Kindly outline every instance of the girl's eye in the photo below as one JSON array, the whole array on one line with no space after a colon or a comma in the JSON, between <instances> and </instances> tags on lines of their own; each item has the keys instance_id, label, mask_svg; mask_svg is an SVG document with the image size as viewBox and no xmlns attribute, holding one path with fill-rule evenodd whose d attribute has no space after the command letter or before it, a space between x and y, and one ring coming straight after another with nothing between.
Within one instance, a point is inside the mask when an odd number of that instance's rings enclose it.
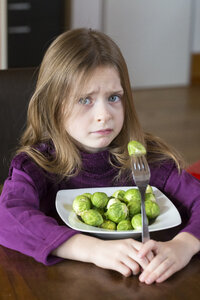
<instances>
[{"instance_id":1,"label":"girl's eye","mask_svg":"<svg viewBox=\"0 0 200 300\"><path fill-rule=\"evenodd\" d=\"M117 102L121 100L121 96L117 95L113 95L109 97L108 100L110 102Z\"/></svg>"},{"instance_id":2,"label":"girl's eye","mask_svg":"<svg viewBox=\"0 0 200 300\"><path fill-rule=\"evenodd\" d=\"M81 98L80 100L79 98L79 103L83 105L87 105L91 104L91 100L88 98Z\"/></svg>"}]
</instances>

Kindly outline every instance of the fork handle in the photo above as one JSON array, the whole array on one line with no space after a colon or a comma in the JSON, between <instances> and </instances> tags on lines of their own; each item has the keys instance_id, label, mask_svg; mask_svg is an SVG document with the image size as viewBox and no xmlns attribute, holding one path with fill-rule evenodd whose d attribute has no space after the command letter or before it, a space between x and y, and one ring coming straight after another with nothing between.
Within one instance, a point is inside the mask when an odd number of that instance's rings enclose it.
<instances>
[{"instance_id":1,"label":"fork handle","mask_svg":"<svg viewBox=\"0 0 200 300\"><path fill-rule=\"evenodd\" d=\"M142 243L144 243L150 239L150 237L148 227L148 222L145 209L145 195L146 187L148 186L141 186L143 187L139 187L139 189L141 196L141 206L142 222Z\"/></svg>"}]
</instances>

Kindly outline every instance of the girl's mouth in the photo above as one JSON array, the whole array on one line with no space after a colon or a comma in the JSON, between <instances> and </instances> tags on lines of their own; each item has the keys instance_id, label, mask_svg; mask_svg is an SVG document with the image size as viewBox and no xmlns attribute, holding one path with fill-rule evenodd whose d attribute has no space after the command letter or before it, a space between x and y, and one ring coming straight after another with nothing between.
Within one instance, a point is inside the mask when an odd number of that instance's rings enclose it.
<instances>
[{"instance_id":1,"label":"girl's mouth","mask_svg":"<svg viewBox=\"0 0 200 300\"><path fill-rule=\"evenodd\" d=\"M92 133L102 135L109 135L113 130L109 128L108 129L104 129L92 132Z\"/></svg>"}]
</instances>

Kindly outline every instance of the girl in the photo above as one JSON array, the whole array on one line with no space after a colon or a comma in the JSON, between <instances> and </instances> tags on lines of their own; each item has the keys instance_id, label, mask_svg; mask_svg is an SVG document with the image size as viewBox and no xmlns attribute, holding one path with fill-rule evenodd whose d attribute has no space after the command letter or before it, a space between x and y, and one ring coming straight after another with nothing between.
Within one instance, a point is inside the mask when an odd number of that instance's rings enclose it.
<instances>
[{"instance_id":1,"label":"girl","mask_svg":"<svg viewBox=\"0 0 200 300\"><path fill-rule=\"evenodd\" d=\"M47 265L55 264L64 258L94 263L99 267L116 270L125 276L136 274L143 270L139 277L140 281L149 284L153 282L161 282L186 265L194 254L200 250L200 182L184 171L180 157L159 139L150 134L144 133L140 125L135 111L126 63L117 45L106 35L96 31L84 29L76 29L64 33L55 40L47 51L41 65L36 88L29 105L26 129L21 139L19 149L11 164L8 178L5 182L0 201L0 244L19 251ZM171 241L159 242L151 240L144 244L131 239L105 241L79 233L61 224L55 210L55 197L58 190L63 189L133 185L130 169L130 162L127 150L127 143L133 139L146 145L148 153L147 157L151 170L151 185L155 186L168 196L180 210L184 227Z\"/></svg>"}]
</instances>

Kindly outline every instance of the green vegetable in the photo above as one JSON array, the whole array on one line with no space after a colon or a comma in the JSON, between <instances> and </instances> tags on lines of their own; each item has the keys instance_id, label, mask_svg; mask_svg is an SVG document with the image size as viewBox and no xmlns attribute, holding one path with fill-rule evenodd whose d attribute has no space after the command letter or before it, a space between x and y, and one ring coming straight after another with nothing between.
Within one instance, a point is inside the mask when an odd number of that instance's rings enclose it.
<instances>
[{"instance_id":1,"label":"green vegetable","mask_svg":"<svg viewBox=\"0 0 200 300\"><path fill-rule=\"evenodd\" d=\"M93 206L95 207L91 208L97 211L104 217L105 212L104 209L105 208L100 208Z\"/></svg>"},{"instance_id":2,"label":"green vegetable","mask_svg":"<svg viewBox=\"0 0 200 300\"><path fill-rule=\"evenodd\" d=\"M123 220L119 222L117 226L117 230L119 231L123 231L132 230L133 228L131 224L131 221L129 220Z\"/></svg>"},{"instance_id":3,"label":"green vegetable","mask_svg":"<svg viewBox=\"0 0 200 300\"><path fill-rule=\"evenodd\" d=\"M144 146L140 143L137 141L130 141L128 144L128 152L131 157L131 155L135 156L139 156L144 155L146 154L146 150Z\"/></svg>"},{"instance_id":4,"label":"green vegetable","mask_svg":"<svg viewBox=\"0 0 200 300\"><path fill-rule=\"evenodd\" d=\"M124 195L125 195L125 191L121 190L118 190L114 192L112 196L115 198L119 199L119 200L123 201Z\"/></svg>"},{"instance_id":5,"label":"green vegetable","mask_svg":"<svg viewBox=\"0 0 200 300\"><path fill-rule=\"evenodd\" d=\"M133 200L129 201L129 202L127 206L129 211L129 215L131 218L135 215L141 212L141 201L137 199Z\"/></svg>"},{"instance_id":6,"label":"green vegetable","mask_svg":"<svg viewBox=\"0 0 200 300\"><path fill-rule=\"evenodd\" d=\"M107 193L101 192L95 192L91 197L92 204L97 207L100 208L104 208L107 204L108 200L109 200L107 195L105 194Z\"/></svg>"},{"instance_id":7,"label":"green vegetable","mask_svg":"<svg viewBox=\"0 0 200 300\"><path fill-rule=\"evenodd\" d=\"M146 200L145 203L145 208L146 214L149 219L153 219L157 217L160 213L160 209L157 203L153 201L149 200Z\"/></svg>"},{"instance_id":8,"label":"green vegetable","mask_svg":"<svg viewBox=\"0 0 200 300\"><path fill-rule=\"evenodd\" d=\"M80 216L80 215L83 211L88 210L91 208L91 202L89 198L84 195L80 195L78 196L74 199L74 200L72 205L73 209L74 210L76 214Z\"/></svg>"},{"instance_id":9,"label":"green vegetable","mask_svg":"<svg viewBox=\"0 0 200 300\"><path fill-rule=\"evenodd\" d=\"M91 198L92 194L90 193L84 193L83 195L87 196L91 201Z\"/></svg>"},{"instance_id":10,"label":"green vegetable","mask_svg":"<svg viewBox=\"0 0 200 300\"><path fill-rule=\"evenodd\" d=\"M138 230L142 229L142 215L140 214L138 214L134 216L133 217L131 220L131 223L134 229Z\"/></svg>"},{"instance_id":11,"label":"green vegetable","mask_svg":"<svg viewBox=\"0 0 200 300\"><path fill-rule=\"evenodd\" d=\"M112 221L116 223L118 223L126 218L128 214L128 210L127 205L121 202L119 203L113 203L108 209L106 213L106 217Z\"/></svg>"},{"instance_id":12,"label":"green vegetable","mask_svg":"<svg viewBox=\"0 0 200 300\"><path fill-rule=\"evenodd\" d=\"M111 198L111 200L110 198L107 204L107 209L114 203L121 203L119 199L115 198Z\"/></svg>"},{"instance_id":13,"label":"green vegetable","mask_svg":"<svg viewBox=\"0 0 200 300\"><path fill-rule=\"evenodd\" d=\"M125 193L124 198L124 202L128 203L133 200L136 200L141 201L141 195L138 189L136 188L132 189L128 189Z\"/></svg>"},{"instance_id":14,"label":"green vegetable","mask_svg":"<svg viewBox=\"0 0 200 300\"><path fill-rule=\"evenodd\" d=\"M156 199L154 194L150 193L146 193L145 196L145 201L150 200L154 202L156 202Z\"/></svg>"},{"instance_id":15,"label":"green vegetable","mask_svg":"<svg viewBox=\"0 0 200 300\"><path fill-rule=\"evenodd\" d=\"M103 222L103 219L101 215L97 210L91 209L90 210L84 211L81 213L81 217L84 222L89 225L94 226L98 226L96 227L100 226Z\"/></svg>"},{"instance_id":16,"label":"green vegetable","mask_svg":"<svg viewBox=\"0 0 200 300\"><path fill-rule=\"evenodd\" d=\"M152 193L153 195L154 191L153 193L153 189L149 184L146 189L146 193Z\"/></svg>"},{"instance_id":17,"label":"green vegetable","mask_svg":"<svg viewBox=\"0 0 200 300\"><path fill-rule=\"evenodd\" d=\"M113 221L109 220L104 220L100 227L104 229L112 230L116 230L116 225Z\"/></svg>"}]
</instances>

